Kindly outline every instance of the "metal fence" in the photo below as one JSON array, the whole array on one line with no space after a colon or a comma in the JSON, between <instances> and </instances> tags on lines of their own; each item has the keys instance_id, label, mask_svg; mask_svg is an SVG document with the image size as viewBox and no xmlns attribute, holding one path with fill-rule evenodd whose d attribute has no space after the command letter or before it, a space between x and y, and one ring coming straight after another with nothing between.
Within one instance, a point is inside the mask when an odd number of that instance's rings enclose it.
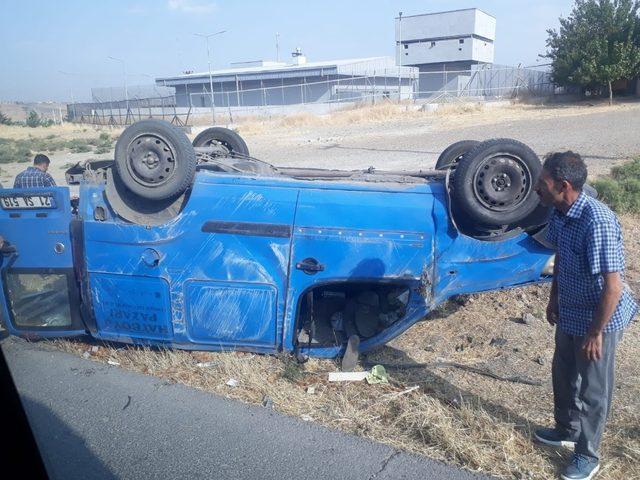
<instances>
[{"instance_id":1,"label":"metal fence","mask_svg":"<svg viewBox=\"0 0 640 480\"><path fill-rule=\"evenodd\" d=\"M416 71L411 77L393 77L382 72L322 80L305 79L297 83L279 84L279 80L259 81L257 85L213 83L213 114L216 120L233 122L235 117L251 115L260 116L285 115L306 112L322 114L354 105L401 101L418 104L512 99L553 95L555 91L549 72L538 69L490 65L475 67L469 70ZM211 119L211 92L207 83L174 94L173 88L153 85L122 88L92 89L93 102L68 104L68 117L73 121L106 125L124 125L145 118L160 118L179 125L189 124L201 117Z\"/></svg>"}]
</instances>

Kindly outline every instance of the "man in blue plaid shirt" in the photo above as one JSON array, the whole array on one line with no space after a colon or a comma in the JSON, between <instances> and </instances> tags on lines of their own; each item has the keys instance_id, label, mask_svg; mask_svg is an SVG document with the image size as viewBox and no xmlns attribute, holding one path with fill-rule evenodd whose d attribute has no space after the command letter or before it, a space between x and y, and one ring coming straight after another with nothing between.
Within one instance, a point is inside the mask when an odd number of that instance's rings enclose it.
<instances>
[{"instance_id":1,"label":"man in blue plaid shirt","mask_svg":"<svg viewBox=\"0 0 640 480\"><path fill-rule=\"evenodd\" d=\"M587 177L586 165L578 154L569 151L550 154L546 158L536 189L542 204L555 207L549 223L547 240L556 247L554 274L547 314L548 323L556 326L554 355L552 368L555 414L555 428L542 428L535 431L535 438L546 444L574 448L573 460L562 475L564 480L589 480L599 471L599 445L610 409L614 383L614 366L616 346L623 332L637 312L638 306L624 280L625 260L621 227L614 213L602 203L586 194L582 189Z\"/></svg>"},{"instance_id":2,"label":"man in blue plaid shirt","mask_svg":"<svg viewBox=\"0 0 640 480\"><path fill-rule=\"evenodd\" d=\"M33 165L17 175L14 184L14 188L39 188L56 186L55 182L51 175L47 173L48 168L50 164L50 160L46 155L38 154L34 157Z\"/></svg>"}]
</instances>

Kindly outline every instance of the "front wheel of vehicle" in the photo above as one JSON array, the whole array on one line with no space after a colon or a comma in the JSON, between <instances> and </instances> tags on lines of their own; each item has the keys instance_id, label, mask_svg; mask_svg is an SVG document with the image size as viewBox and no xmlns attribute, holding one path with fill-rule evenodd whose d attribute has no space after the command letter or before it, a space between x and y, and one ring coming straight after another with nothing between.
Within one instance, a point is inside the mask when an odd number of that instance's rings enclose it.
<instances>
[{"instance_id":1,"label":"front wheel of vehicle","mask_svg":"<svg viewBox=\"0 0 640 480\"><path fill-rule=\"evenodd\" d=\"M458 165L453 179L452 200L460 212L473 222L492 227L517 224L531 214L539 204L539 199L534 189L534 184L540 173L542 166L538 157L526 144L510 139L492 139L478 144L466 153Z\"/></svg>"},{"instance_id":2,"label":"front wheel of vehicle","mask_svg":"<svg viewBox=\"0 0 640 480\"><path fill-rule=\"evenodd\" d=\"M180 129L165 121L150 119L137 122L126 128L117 141L115 149L115 171L125 187L133 193L145 199L154 200L162 200L172 198L184 192L193 182L197 162L195 152L188 138Z\"/></svg>"}]
</instances>

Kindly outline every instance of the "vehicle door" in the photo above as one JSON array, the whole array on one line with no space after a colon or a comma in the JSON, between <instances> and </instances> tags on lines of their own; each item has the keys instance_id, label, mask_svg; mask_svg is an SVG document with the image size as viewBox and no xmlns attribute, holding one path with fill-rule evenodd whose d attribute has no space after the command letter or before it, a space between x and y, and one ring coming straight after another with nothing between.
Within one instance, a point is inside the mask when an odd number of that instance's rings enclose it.
<instances>
[{"instance_id":1,"label":"vehicle door","mask_svg":"<svg viewBox=\"0 0 640 480\"><path fill-rule=\"evenodd\" d=\"M106 220L94 220L89 210L85 227L87 267L97 336L101 338L139 342L158 341L206 349L246 348L261 351L275 351L279 345L277 332L281 332L290 248L297 188L272 188L267 180L249 179L250 185L228 175L203 174L198 177L182 212L174 220L158 226L128 224L111 217L108 205L100 204L107 212ZM87 191L86 197L101 199Z\"/></svg>"},{"instance_id":2,"label":"vehicle door","mask_svg":"<svg viewBox=\"0 0 640 480\"><path fill-rule=\"evenodd\" d=\"M373 294L374 308L398 292L397 297L390 300L406 302L404 313L394 320L388 311L373 312L383 320L373 319L373 324L364 325L354 331L365 341L381 341L401 331L405 320L424 314L429 298L433 238L432 215L433 196L408 186L404 191L394 191L380 187L352 188L347 184L329 189L304 188L300 190L293 235L290 281L285 336L285 347L294 348L307 341L299 338L304 318L311 310L310 303L316 302L317 311L313 320L313 329L319 337L323 327L331 345L339 347L342 342L336 340L336 324L329 326L328 321L341 323L341 313L335 316L337 308L349 310L350 296L369 297ZM337 326L350 337L349 328ZM323 342L319 340L317 347L321 349ZM310 337L307 347L313 345ZM336 352L327 350L327 356ZM322 294L314 295L314 290Z\"/></svg>"},{"instance_id":3,"label":"vehicle door","mask_svg":"<svg viewBox=\"0 0 640 480\"><path fill-rule=\"evenodd\" d=\"M84 334L85 330L79 311L80 304L78 286L74 272L72 239L70 231L73 220L68 187L51 187L43 189L0 189L0 235L6 240L2 250L2 262L0 267L3 287L0 293L4 323L11 334L17 335L51 337Z\"/></svg>"}]
</instances>

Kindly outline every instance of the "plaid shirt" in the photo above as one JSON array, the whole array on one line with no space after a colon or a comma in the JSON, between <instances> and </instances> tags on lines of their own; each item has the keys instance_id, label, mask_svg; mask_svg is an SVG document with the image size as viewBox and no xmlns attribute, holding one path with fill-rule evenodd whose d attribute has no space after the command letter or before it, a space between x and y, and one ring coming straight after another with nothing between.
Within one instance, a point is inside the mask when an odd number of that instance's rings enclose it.
<instances>
[{"instance_id":1,"label":"plaid shirt","mask_svg":"<svg viewBox=\"0 0 640 480\"><path fill-rule=\"evenodd\" d=\"M555 245L558 254L557 279L560 312L558 324L562 331L569 335L582 336L586 335L599 304L604 285L603 273L620 272L623 282L625 266L623 239L620 225L615 215L607 206L582 192L566 214L555 210L551 218L546 240ZM622 296L612 317L606 325L603 332L610 332L620 330L626 327L637 312L638 306L625 282Z\"/></svg>"},{"instance_id":2,"label":"plaid shirt","mask_svg":"<svg viewBox=\"0 0 640 480\"><path fill-rule=\"evenodd\" d=\"M30 166L24 171L18 174L15 179L14 188L39 188L56 186L55 182L51 175L33 166Z\"/></svg>"}]
</instances>

